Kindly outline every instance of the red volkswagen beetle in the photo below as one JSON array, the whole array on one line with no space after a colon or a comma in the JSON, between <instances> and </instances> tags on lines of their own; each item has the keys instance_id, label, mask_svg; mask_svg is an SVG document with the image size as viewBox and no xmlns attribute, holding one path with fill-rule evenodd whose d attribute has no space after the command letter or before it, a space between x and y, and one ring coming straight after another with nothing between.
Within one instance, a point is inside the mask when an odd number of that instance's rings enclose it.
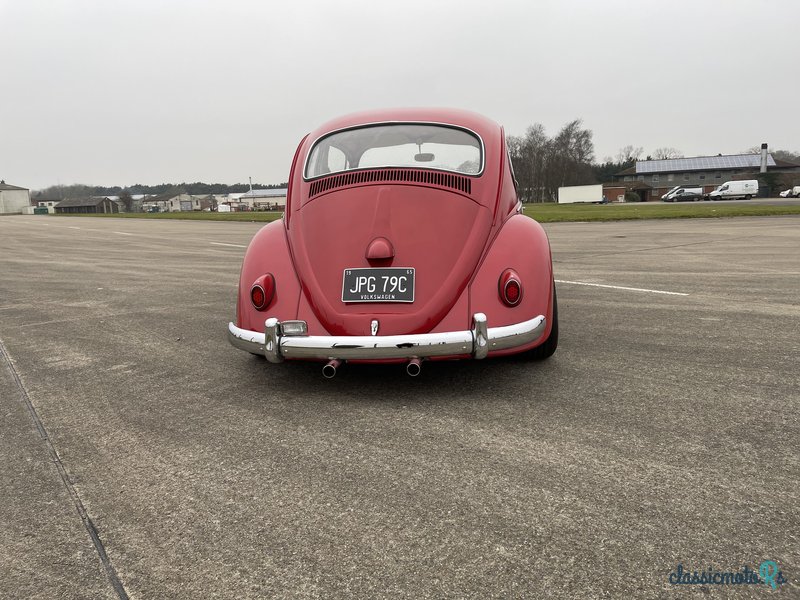
<instances>
[{"instance_id":1,"label":"red volkswagen beetle","mask_svg":"<svg viewBox=\"0 0 800 600\"><path fill-rule=\"evenodd\" d=\"M236 322L228 325L229 340L235 347L264 356L273 364L287 359L324 361L323 374L332 378L342 362L405 363L409 375L418 375L422 360L483 358L524 352L537 360L551 356L558 345L557 307L549 242L540 224L522 215L502 127L478 114L446 109L404 109L360 113L333 120L302 139L292 163L285 216L259 230L247 248L240 276Z\"/></svg>"}]
</instances>

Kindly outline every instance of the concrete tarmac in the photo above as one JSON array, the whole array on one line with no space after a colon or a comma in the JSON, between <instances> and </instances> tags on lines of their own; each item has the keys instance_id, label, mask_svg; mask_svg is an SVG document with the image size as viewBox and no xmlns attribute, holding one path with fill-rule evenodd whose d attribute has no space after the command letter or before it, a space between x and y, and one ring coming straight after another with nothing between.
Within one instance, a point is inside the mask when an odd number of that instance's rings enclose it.
<instances>
[{"instance_id":1,"label":"concrete tarmac","mask_svg":"<svg viewBox=\"0 0 800 600\"><path fill-rule=\"evenodd\" d=\"M424 364L421 376L409 379L402 366L345 366L333 381L322 378L320 364L273 364L230 347L226 340L244 248L262 224L32 216L0 217L0 598L663 598L703 592L719 597L762 597L765 585L674 586L668 581L675 569L738 572L773 559L787 580L783 593L800 596L800 464L798 457L800 386L800 217L548 224L559 296L561 339L557 354L542 364L513 359Z\"/></svg>"}]
</instances>

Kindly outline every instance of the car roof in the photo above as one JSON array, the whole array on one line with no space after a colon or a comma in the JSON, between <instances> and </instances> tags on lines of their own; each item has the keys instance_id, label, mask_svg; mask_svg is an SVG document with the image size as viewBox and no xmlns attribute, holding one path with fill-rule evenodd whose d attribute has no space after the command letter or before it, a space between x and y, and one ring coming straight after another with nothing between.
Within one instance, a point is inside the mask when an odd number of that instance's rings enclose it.
<instances>
[{"instance_id":1,"label":"car roof","mask_svg":"<svg viewBox=\"0 0 800 600\"><path fill-rule=\"evenodd\" d=\"M333 131L371 124L391 122L410 122L437 123L457 126L471 130L484 139L494 137L501 129L499 124L479 114L467 110L448 108L387 108L353 113L333 119L323 124L309 134L309 139L314 140Z\"/></svg>"}]
</instances>

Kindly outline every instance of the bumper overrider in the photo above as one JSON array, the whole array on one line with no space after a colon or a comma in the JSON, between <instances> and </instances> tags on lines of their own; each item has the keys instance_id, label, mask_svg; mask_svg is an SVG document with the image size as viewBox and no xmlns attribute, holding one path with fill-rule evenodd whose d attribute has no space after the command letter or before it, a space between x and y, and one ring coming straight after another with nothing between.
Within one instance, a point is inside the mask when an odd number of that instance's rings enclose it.
<instances>
[{"instance_id":1,"label":"bumper overrider","mask_svg":"<svg viewBox=\"0 0 800 600\"><path fill-rule=\"evenodd\" d=\"M230 322L228 328L228 340L234 347L255 354L263 354L269 362L278 363L286 359L317 360L348 360L419 359L432 357L469 355L476 359L485 358L490 352L523 346L536 340L545 332L546 318L542 315L512 325L489 328L485 314L476 312L473 316L473 328L469 330L437 333L385 336L311 336L296 332L305 330L305 323L301 321L287 321L282 324L277 318L268 318L265 323L265 331L261 332L242 329Z\"/></svg>"}]
</instances>

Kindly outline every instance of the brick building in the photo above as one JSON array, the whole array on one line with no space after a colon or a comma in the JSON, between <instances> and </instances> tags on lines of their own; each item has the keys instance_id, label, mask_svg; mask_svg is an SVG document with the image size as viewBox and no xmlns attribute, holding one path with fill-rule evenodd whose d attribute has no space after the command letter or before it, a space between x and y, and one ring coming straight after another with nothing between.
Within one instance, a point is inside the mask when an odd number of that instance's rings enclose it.
<instances>
[{"instance_id":1,"label":"brick building","mask_svg":"<svg viewBox=\"0 0 800 600\"><path fill-rule=\"evenodd\" d=\"M635 165L616 174L612 183L606 184L615 199L619 189L635 192L642 201L657 200L674 186L701 187L706 194L727 181L751 179L758 179L765 188L773 185L777 188L784 189L793 181L797 180L800 185L800 165L775 158L767 153L767 172L769 179L760 173L761 161L761 154L752 154L724 155L671 159L637 161Z\"/></svg>"}]
</instances>

